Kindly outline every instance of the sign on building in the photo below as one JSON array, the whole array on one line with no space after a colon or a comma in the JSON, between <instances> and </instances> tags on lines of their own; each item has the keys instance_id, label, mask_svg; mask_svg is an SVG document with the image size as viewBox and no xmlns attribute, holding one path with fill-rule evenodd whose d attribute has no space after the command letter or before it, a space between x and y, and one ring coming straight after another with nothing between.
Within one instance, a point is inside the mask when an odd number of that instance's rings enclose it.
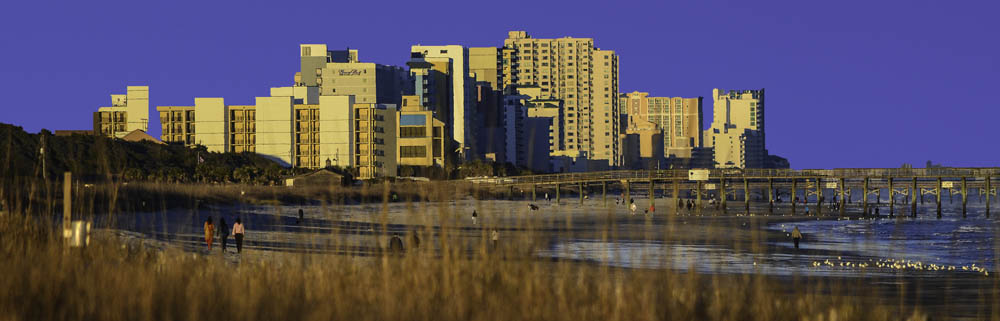
<instances>
[{"instance_id":1,"label":"sign on building","mask_svg":"<svg viewBox=\"0 0 1000 321\"><path fill-rule=\"evenodd\" d=\"M838 183L836 182L829 182L825 183L825 188L830 189L835 189L838 187Z\"/></svg>"},{"instance_id":2,"label":"sign on building","mask_svg":"<svg viewBox=\"0 0 1000 321\"><path fill-rule=\"evenodd\" d=\"M704 169L693 169L689 170L689 180L696 181L706 181L710 178L709 177L710 170Z\"/></svg>"},{"instance_id":3,"label":"sign on building","mask_svg":"<svg viewBox=\"0 0 1000 321\"><path fill-rule=\"evenodd\" d=\"M949 189L954 188L954 182L949 181L946 181L942 182L942 188L947 188Z\"/></svg>"},{"instance_id":4,"label":"sign on building","mask_svg":"<svg viewBox=\"0 0 1000 321\"><path fill-rule=\"evenodd\" d=\"M716 185L714 183L704 184L704 189L709 190L714 190L716 189Z\"/></svg>"}]
</instances>

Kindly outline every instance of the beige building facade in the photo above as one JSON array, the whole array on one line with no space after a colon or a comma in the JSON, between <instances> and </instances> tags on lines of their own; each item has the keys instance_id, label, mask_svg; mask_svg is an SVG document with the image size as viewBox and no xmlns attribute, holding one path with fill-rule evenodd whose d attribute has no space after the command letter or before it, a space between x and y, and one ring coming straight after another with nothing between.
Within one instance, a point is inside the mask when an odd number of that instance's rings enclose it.
<instances>
[{"instance_id":1,"label":"beige building facade","mask_svg":"<svg viewBox=\"0 0 1000 321\"><path fill-rule=\"evenodd\" d=\"M523 31L510 31L501 51L500 82L504 88L512 85L540 87L540 97L562 100L564 106L562 127L565 133L563 145L568 155L577 155L589 160L603 161L606 167L620 165L619 153L620 149L619 142L618 57L613 50L602 50L596 47L592 38L532 38Z\"/></svg>"},{"instance_id":2,"label":"beige building facade","mask_svg":"<svg viewBox=\"0 0 1000 321\"><path fill-rule=\"evenodd\" d=\"M432 166L445 167L445 127L443 122L435 117L432 111L424 109L419 102L419 95L403 96L401 107L396 118L397 130L397 165L416 166Z\"/></svg>"},{"instance_id":3,"label":"beige building facade","mask_svg":"<svg viewBox=\"0 0 1000 321\"><path fill-rule=\"evenodd\" d=\"M157 106L164 132L161 138L167 142L178 142L190 146L201 145L213 152L252 152L266 156L289 166L312 168L321 168L329 165L358 168L361 179L396 175L396 105L357 103L354 96L316 96L316 102L311 104L296 103L309 98L298 98L291 96L255 97L255 105L226 105L222 98L195 98L195 106ZM271 92L278 94L289 93L279 90Z\"/></svg>"},{"instance_id":4,"label":"beige building facade","mask_svg":"<svg viewBox=\"0 0 1000 321\"><path fill-rule=\"evenodd\" d=\"M359 62L357 50L332 51L322 44L301 44L300 49L300 72L296 73L294 82L296 87L318 87L318 96L339 96L354 95L358 103L376 103L399 104L402 93L411 90L412 83L406 70L401 67L373 63Z\"/></svg>"},{"instance_id":5,"label":"beige building facade","mask_svg":"<svg viewBox=\"0 0 1000 321\"><path fill-rule=\"evenodd\" d=\"M95 133L104 136L120 138L135 130L148 131L149 111L149 86L127 86L126 90L126 94L111 94L111 106L101 107L93 115L93 129Z\"/></svg>"},{"instance_id":6,"label":"beige building facade","mask_svg":"<svg viewBox=\"0 0 1000 321\"><path fill-rule=\"evenodd\" d=\"M620 95L620 106L627 115L628 123L626 127L630 130L639 126L642 122L650 122L654 124L663 132L662 147L664 157L691 158L693 149L703 147L703 118L702 97L693 98L671 97L650 97L647 92L634 92Z\"/></svg>"},{"instance_id":7,"label":"beige building facade","mask_svg":"<svg viewBox=\"0 0 1000 321\"><path fill-rule=\"evenodd\" d=\"M713 89L713 120L712 125L708 132L711 136L710 144L714 149L714 158L715 166L721 168L761 168L766 166L767 152L765 148L764 111L765 106L764 89L756 90L733 90Z\"/></svg>"},{"instance_id":8,"label":"beige building facade","mask_svg":"<svg viewBox=\"0 0 1000 321\"><path fill-rule=\"evenodd\" d=\"M451 115L447 121L450 121L451 137L456 143L460 153L465 154L465 150L470 149L474 144L473 126L476 120L474 101L475 85L475 78L469 69L469 52L467 48L459 45L427 46L415 45L411 47L411 56L417 54L430 61L442 61L448 64L447 72L450 91L450 105Z\"/></svg>"}]
</instances>

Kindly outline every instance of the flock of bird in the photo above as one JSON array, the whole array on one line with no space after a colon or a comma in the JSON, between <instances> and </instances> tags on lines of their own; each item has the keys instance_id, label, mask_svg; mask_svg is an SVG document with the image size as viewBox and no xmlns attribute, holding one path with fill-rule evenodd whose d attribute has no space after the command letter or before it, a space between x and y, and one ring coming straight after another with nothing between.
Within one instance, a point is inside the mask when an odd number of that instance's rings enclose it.
<instances>
[{"instance_id":1,"label":"flock of bird","mask_svg":"<svg viewBox=\"0 0 1000 321\"><path fill-rule=\"evenodd\" d=\"M860 268L862 269L873 268L895 270L934 271L954 271L958 270L977 273L981 273L985 276L989 276L989 272L986 268L978 266L974 263L967 266L957 266L932 264L925 264L919 261L915 261L899 259L880 259L878 260L870 259L866 262L856 262L844 261L838 256L836 261L825 260L821 262L815 260L812 264L813 267L818 268L824 267L829 268Z\"/></svg>"}]
</instances>

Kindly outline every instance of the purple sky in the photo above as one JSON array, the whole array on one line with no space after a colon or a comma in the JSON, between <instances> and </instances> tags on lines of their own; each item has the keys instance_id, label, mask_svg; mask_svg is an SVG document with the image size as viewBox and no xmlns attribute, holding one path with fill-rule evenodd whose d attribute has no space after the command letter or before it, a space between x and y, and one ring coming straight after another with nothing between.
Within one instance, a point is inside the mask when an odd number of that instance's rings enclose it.
<instances>
[{"instance_id":1,"label":"purple sky","mask_svg":"<svg viewBox=\"0 0 1000 321\"><path fill-rule=\"evenodd\" d=\"M926 159L952 166L997 166L1000 154L995 137L1000 113L996 87L1000 84L997 63L1000 1L740 1L731 3L699 0L634 2L630 1L561 2L533 1L414 1L395 4L372 1L317 1L313 2L245 1L226 3L200 0L150 4L145 1L121 1L117 3L11 1L0 12L0 38L4 44L0 61L0 122L17 124L32 132L48 129L90 129L91 112L109 103L109 93L124 93L126 85L150 85L151 105L193 105L193 97L224 97L229 104L252 104L254 96L267 96L269 87L289 85L298 66L298 43L326 43L332 48L358 48L362 61L402 65L412 44L434 45L501 46L508 30L526 30L535 37L592 37L599 48L616 50L621 57L620 82L622 92L639 90L662 96L705 96L706 128L711 120L711 88L740 89L767 88L767 146L771 153L787 157L794 168L897 167L906 162L922 167ZM152 112L151 133L159 136L158 118ZM500 10L534 5L536 10L508 12Z\"/></svg>"}]
</instances>

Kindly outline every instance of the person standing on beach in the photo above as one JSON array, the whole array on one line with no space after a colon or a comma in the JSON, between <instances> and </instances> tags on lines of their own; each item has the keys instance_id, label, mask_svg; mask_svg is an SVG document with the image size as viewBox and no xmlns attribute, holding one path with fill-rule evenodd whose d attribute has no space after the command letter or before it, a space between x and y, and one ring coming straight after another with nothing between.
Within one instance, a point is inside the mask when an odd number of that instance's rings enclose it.
<instances>
[{"instance_id":1,"label":"person standing on beach","mask_svg":"<svg viewBox=\"0 0 1000 321\"><path fill-rule=\"evenodd\" d=\"M390 253L398 255L403 253L404 249L402 241L398 233L394 233L390 240L389 247Z\"/></svg>"},{"instance_id":2,"label":"person standing on beach","mask_svg":"<svg viewBox=\"0 0 1000 321\"><path fill-rule=\"evenodd\" d=\"M793 230L791 234L794 244L795 248L798 249L800 240L802 237L802 235L796 225Z\"/></svg>"},{"instance_id":3,"label":"person standing on beach","mask_svg":"<svg viewBox=\"0 0 1000 321\"><path fill-rule=\"evenodd\" d=\"M215 228L211 216L209 216L204 224L204 234L206 243L209 251L212 249L214 232Z\"/></svg>"},{"instance_id":4,"label":"person standing on beach","mask_svg":"<svg viewBox=\"0 0 1000 321\"><path fill-rule=\"evenodd\" d=\"M476 211L474 210L472 214L472 221L473 225L476 225L477 223L478 215Z\"/></svg>"},{"instance_id":5,"label":"person standing on beach","mask_svg":"<svg viewBox=\"0 0 1000 321\"><path fill-rule=\"evenodd\" d=\"M495 229L494 228L491 232L491 238L492 246L493 250L496 250L497 246L498 246L499 234L497 230Z\"/></svg>"},{"instance_id":6,"label":"person standing on beach","mask_svg":"<svg viewBox=\"0 0 1000 321\"><path fill-rule=\"evenodd\" d=\"M302 224L302 223L304 219L304 212L302 208L298 209L298 219L297 224Z\"/></svg>"},{"instance_id":7,"label":"person standing on beach","mask_svg":"<svg viewBox=\"0 0 1000 321\"><path fill-rule=\"evenodd\" d=\"M220 229L220 233L221 249L224 254L226 252L227 242L228 236L229 238L230 231L227 227L227 223L226 223L225 219L220 217L220 221L219 223Z\"/></svg>"},{"instance_id":8,"label":"person standing on beach","mask_svg":"<svg viewBox=\"0 0 1000 321\"><path fill-rule=\"evenodd\" d=\"M244 226L241 222L241 218L237 217L234 224L232 229L232 233L234 236L236 243L238 253L241 253L245 230Z\"/></svg>"}]
</instances>

